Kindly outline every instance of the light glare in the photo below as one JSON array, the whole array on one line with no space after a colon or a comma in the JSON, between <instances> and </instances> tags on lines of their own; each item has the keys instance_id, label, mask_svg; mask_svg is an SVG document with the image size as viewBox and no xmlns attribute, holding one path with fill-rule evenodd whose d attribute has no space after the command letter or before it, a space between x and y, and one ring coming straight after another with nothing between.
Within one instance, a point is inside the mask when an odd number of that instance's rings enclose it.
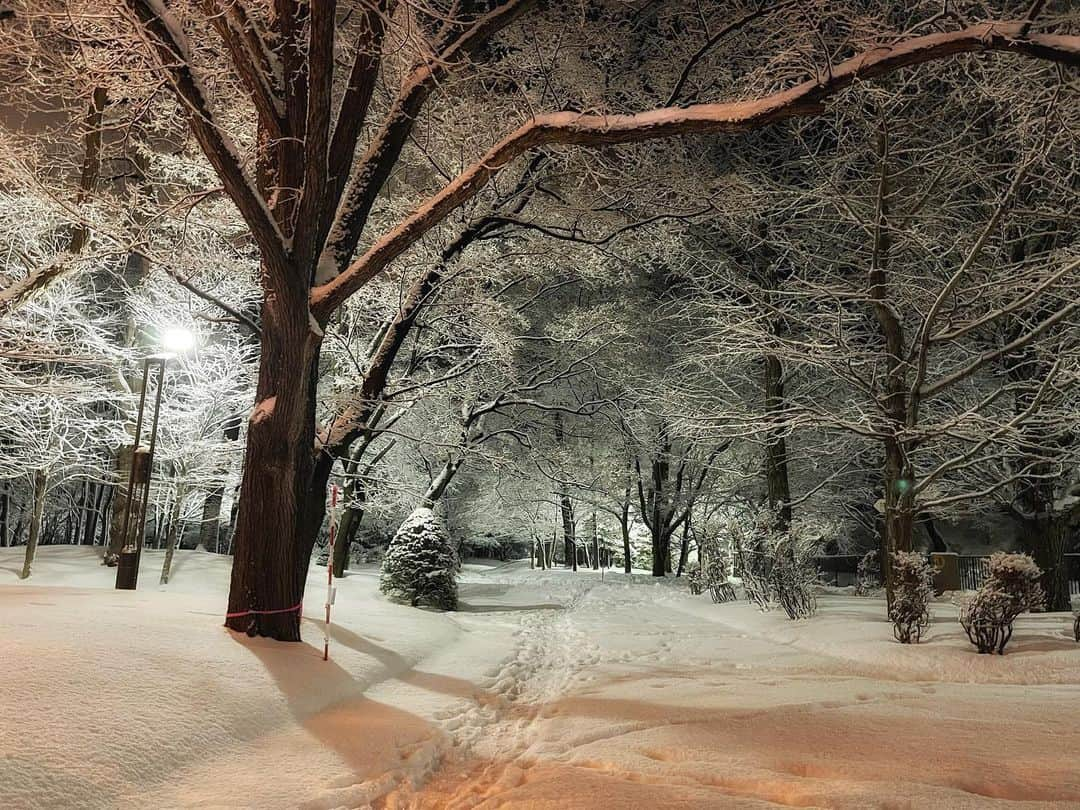
<instances>
[{"instance_id":1,"label":"light glare","mask_svg":"<svg viewBox=\"0 0 1080 810\"><path fill-rule=\"evenodd\" d=\"M195 342L195 335L190 331L181 327L164 329L161 334L161 340L162 348L167 351L178 354L182 354L187 352L194 348Z\"/></svg>"}]
</instances>

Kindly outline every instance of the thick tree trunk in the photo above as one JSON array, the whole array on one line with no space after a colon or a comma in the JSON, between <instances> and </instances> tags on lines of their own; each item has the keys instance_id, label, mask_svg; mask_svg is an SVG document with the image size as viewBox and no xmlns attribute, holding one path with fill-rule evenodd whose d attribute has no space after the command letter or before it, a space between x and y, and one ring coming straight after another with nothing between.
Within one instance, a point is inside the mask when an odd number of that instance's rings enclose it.
<instances>
[{"instance_id":1,"label":"thick tree trunk","mask_svg":"<svg viewBox=\"0 0 1080 810\"><path fill-rule=\"evenodd\" d=\"M289 295L279 292L267 298L262 314L260 365L255 407L250 418L233 549L234 556L226 626L233 630L288 641L299 641L302 600L311 552L325 512L325 487L333 460L314 453L316 388L321 334L312 330L305 288Z\"/></svg>"},{"instance_id":2,"label":"thick tree trunk","mask_svg":"<svg viewBox=\"0 0 1080 810\"><path fill-rule=\"evenodd\" d=\"M885 443L886 456L884 468L884 512L882 542L882 575L886 584L887 600L891 606L893 592L892 553L899 551L910 552L913 548L913 537L916 514L914 499L914 472L906 463L902 450L896 442L890 440Z\"/></svg>"},{"instance_id":3,"label":"thick tree trunk","mask_svg":"<svg viewBox=\"0 0 1080 810\"><path fill-rule=\"evenodd\" d=\"M23 567L20 573L20 578L25 579L30 576L33 563L42 528L42 519L44 510L47 480L44 470L39 470L34 471L33 482L33 498L32 515L29 538L25 552Z\"/></svg>"},{"instance_id":4,"label":"thick tree trunk","mask_svg":"<svg viewBox=\"0 0 1080 810\"><path fill-rule=\"evenodd\" d=\"M181 505L186 493L184 485L178 485L168 518L168 523L166 539L166 547L160 581L162 585L168 584L170 576L172 562L177 541L180 531L180 521Z\"/></svg>"},{"instance_id":5,"label":"thick tree trunk","mask_svg":"<svg viewBox=\"0 0 1080 810\"><path fill-rule=\"evenodd\" d=\"M671 572L670 555L670 535L661 525L651 530L652 538L652 576L662 577Z\"/></svg>"},{"instance_id":6,"label":"thick tree trunk","mask_svg":"<svg viewBox=\"0 0 1080 810\"><path fill-rule=\"evenodd\" d=\"M1046 596L1046 611L1053 612L1072 610L1065 554L1069 538L1068 520L1062 514L1050 512L1021 522L1021 542L1024 549L1030 555L1043 571L1041 583Z\"/></svg>"}]
</instances>

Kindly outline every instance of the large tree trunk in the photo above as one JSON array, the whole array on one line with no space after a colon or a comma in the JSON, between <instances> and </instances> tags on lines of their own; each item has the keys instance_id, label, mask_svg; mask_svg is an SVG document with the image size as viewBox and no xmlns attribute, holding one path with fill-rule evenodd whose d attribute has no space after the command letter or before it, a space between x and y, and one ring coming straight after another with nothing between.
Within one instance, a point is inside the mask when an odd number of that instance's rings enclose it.
<instances>
[{"instance_id":1,"label":"large tree trunk","mask_svg":"<svg viewBox=\"0 0 1080 810\"><path fill-rule=\"evenodd\" d=\"M886 455L884 469L884 513L882 539L882 575L886 584L887 600L891 606L893 592L892 553L899 551L907 552L913 550L913 536L916 514L914 499L914 473L905 461L903 452L896 441L890 440L885 443Z\"/></svg>"},{"instance_id":2,"label":"large tree trunk","mask_svg":"<svg viewBox=\"0 0 1080 810\"><path fill-rule=\"evenodd\" d=\"M664 577L671 570L670 559L670 537L662 524L651 528L652 546L652 576Z\"/></svg>"},{"instance_id":3,"label":"large tree trunk","mask_svg":"<svg viewBox=\"0 0 1080 810\"><path fill-rule=\"evenodd\" d=\"M1043 571L1041 582L1046 596L1046 612L1071 611L1068 575L1065 555L1069 538L1069 528L1066 516L1051 511L1042 513L1034 518L1021 521L1021 544Z\"/></svg>"},{"instance_id":4,"label":"large tree trunk","mask_svg":"<svg viewBox=\"0 0 1080 810\"><path fill-rule=\"evenodd\" d=\"M23 579L29 578L42 528L42 518L44 510L47 479L44 470L39 470L34 471L33 482L33 503L29 537L25 553L23 566L19 577Z\"/></svg>"},{"instance_id":5,"label":"large tree trunk","mask_svg":"<svg viewBox=\"0 0 1080 810\"><path fill-rule=\"evenodd\" d=\"M250 418L233 549L233 563L226 626L237 631L288 641L300 641L301 606L311 552L325 512L325 486L333 462L320 453L317 465L314 448L316 387L321 334L312 330L305 289L268 297L263 310L260 363L255 406Z\"/></svg>"}]
</instances>

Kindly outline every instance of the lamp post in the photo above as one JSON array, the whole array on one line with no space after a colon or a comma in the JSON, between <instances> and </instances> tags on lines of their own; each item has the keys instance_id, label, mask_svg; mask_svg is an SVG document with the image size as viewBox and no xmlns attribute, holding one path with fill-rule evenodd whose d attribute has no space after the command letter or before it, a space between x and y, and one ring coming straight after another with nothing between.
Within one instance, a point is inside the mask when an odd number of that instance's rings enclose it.
<instances>
[{"instance_id":1,"label":"lamp post","mask_svg":"<svg viewBox=\"0 0 1080 810\"><path fill-rule=\"evenodd\" d=\"M182 328L172 328L161 331L161 343L166 352L146 357L142 363L142 386L138 408L121 535L121 544L115 585L116 589L136 590L143 542L146 511L149 499L153 460L156 447L159 421L167 361L174 356L190 350L196 341L192 333ZM153 407L149 422L149 444L142 446L142 436L146 419L146 402L151 380L155 386Z\"/></svg>"}]
</instances>

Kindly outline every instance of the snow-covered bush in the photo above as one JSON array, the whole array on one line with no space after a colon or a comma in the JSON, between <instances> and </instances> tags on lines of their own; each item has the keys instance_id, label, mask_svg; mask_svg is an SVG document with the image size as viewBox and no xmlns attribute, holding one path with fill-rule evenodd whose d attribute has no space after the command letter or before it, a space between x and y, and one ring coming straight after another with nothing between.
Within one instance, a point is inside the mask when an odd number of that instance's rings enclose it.
<instances>
[{"instance_id":1,"label":"snow-covered bush","mask_svg":"<svg viewBox=\"0 0 1080 810\"><path fill-rule=\"evenodd\" d=\"M777 604L782 607L791 619L806 618L816 611L815 587L818 583L819 575L815 560L820 548L820 539L812 535L802 524L795 522L786 531L781 528L776 515L770 510L764 510L758 514L749 531L737 526L731 526L733 543L747 599L764 611Z\"/></svg>"},{"instance_id":2,"label":"snow-covered bush","mask_svg":"<svg viewBox=\"0 0 1080 810\"><path fill-rule=\"evenodd\" d=\"M790 619L808 618L814 614L817 606L814 591L819 579L819 572L814 558L819 548L816 542L805 535L796 523L786 534L774 540L772 550L774 560L772 568L774 598L785 611Z\"/></svg>"},{"instance_id":3,"label":"snow-covered bush","mask_svg":"<svg viewBox=\"0 0 1080 810\"><path fill-rule=\"evenodd\" d=\"M697 580L695 593L709 592L714 603L721 603L733 601L737 598L734 589L729 581L728 570L719 540L719 534L709 533L700 538L699 554L701 561L700 566L695 566L692 575L696 574ZM692 583L690 588L694 589L696 583Z\"/></svg>"},{"instance_id":4,"label":"snow-covered bush","mask_svg":"<svg viewBox=\"0 0 1080 810\"><path fill-rule=\"evenodd\" d=\"M867 552L860 560L857 566L855 591L857 595L864 596L876 589L881 587L880 555L878 550L874 549Z\"/></svg>"},{"instance_id":5,"label":"snow-covered bush","mask_svg":"<svg viewBox=\"0 0 1080 810\"><path fill-rule=\"evenodd\" d=\"M687 575L687 579L690 591L692 595L700 595L705 589L705 577L702 567L696 564L694 564L689 567Z\"/></svg>"},{"instance_id":6,"label":"snow-covered bush","mask_svg":"<svg viewBox=\"0 0 1080 810\"><path fill-rule=\"evenodd\" d=\"M748 531L741 525L733 524L730 528L737 571L737 576L741 579L746 599L763 611L767 611L771 605L772 556L768 553L765 544L765 533L762 529L762 522L758 519Z\"/></svg>"},{"instance_id":7,"label":"snow-covered bush","mask_svg":"<svg viewBox=\"0 0 1080 810\"><path fill-rule=\"evenodd\" d=\"M893 594L889 614L894 626L894 636L900 643L919 643L922 633L930 624L929 604L933 594L933 569L924 556L918 552L894 552L892 556Z\"/></svg>"},{"instance_id":8,"label":"snow-covered bush","mask_svg":"<svg viewBox=\"0 0 1080 810\"><path fill-rule=\"evenodd\" d=\"M414 510L398 529L391 541L381 567L380 590L394 600L405 602L413 606L424 605L453 611L457 605L457 587L456 582L457 558L441 520L431 509L421 507Z\"/></svg>"},{"instance_id":9,"label":"snow-covered bush","mask_svg":"<svg viewBox=\"0 0 1080 810\"><path fill-rule=\"evenodd\" d=\"M990 557L988 576L976 594L961 610L960 621L969 639L977 648L980 654L1002 654L1012 634L1015 618L1024 612L1042 607L1046 599L1040 583L1042 571L1029 555L1014 553L996 552Z\"/></svg>"}]
</instances>

